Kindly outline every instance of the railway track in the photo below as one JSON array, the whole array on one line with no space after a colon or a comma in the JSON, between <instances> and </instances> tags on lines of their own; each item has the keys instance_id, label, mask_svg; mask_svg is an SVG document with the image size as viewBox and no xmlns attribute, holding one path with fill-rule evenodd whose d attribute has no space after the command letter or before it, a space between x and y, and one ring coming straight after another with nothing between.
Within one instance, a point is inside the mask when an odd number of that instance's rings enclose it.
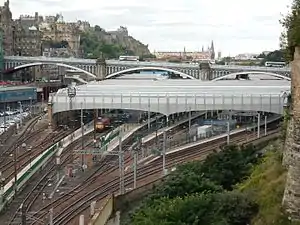
<instances>
[{"instance_id":1,"label":"railway track","mask_svg":"<svg viewBox=\"0 0 300 225\"><path fill-rule=\"evenodd\" d=\"M62 210L58 210L59 213L54 217L54 224L61 225L70 224L74 224L70 222L81 213L90 207L90 202L97 200L103 200L106 196L119 190L119 177L112 179L108 182L84 193L85 194L80 196L76 195L74 197L75 201L73 203L69 204L69 208ZM184 151L177 152L168 156L166 160L166 168L170 169L171 168L181 163L199 159L203 159L215 149L226 142L222 141L221 142L209 143L199 149L199 146L188 149ZM157 179L157 175L162 174L162 166L161 160L157 160L145 166L140 168L137 174L137 178L140 186L151 181ZM256 135L252 134L244 134L244 135L233 138L231 143L241 144L246 142L248 140L256 140ZM132 187L133 183L133 174L134 173L130 172L125 175L125 187Z\"/></svg>"},{"instance_id":2,"label":"railway track","mask_svg":"<svg viewBox=\"0 0 300 225\"><path fill-rule=\"evenodd\" d=\"M19 172L23 169L22 168L29 164L33 159L39 155L46 149L52 145L55 142L61 139L69 133L65 131L61 130L57 131L53 133L48 136L45 136L42 140L40 135L42 131L42 129L38 129L31 134L29 138L26 138L27 143L34 143L30 146L31 150L29 151L25 149L21 149L20 147L16 147L19 148L19 151L13 154L17 154L16 157L17 160L16 165L12 157L13 156L12 154L7 157L7 160L3 161L0 167L0 171L2 171L2 175L6 180L10 180L14 176L15 170L14 166L16 166L16 171ZM21 141L25 141L24 139ZM18 149L12 150L14 151Z\"/></svg>"},{"instance_id":3,"label":"railway track","mask_svg":"<svg viewBox=\"0 0 300 225\"><path fill-rule=\"evenodd\" d=\"M8 155L12 152L15 147L19 146L27 140L34 136L34 134L37 132L33 132L33 130L35 126L39 120L39 117L37 117L31 121L27 126L23 132L22 132L20 136L17 137L17 140L13 140L15 141L11 144L6 146L6 147L2 152L1 150L0 156L1 158L0 163L2 163L1 159L2 160L3 160L2 156Z\"/></svg>"},{"instance_id":4,"label":"railway track","mask_svg":"<svg viewBox=\"0 0 300 225\"><path fill-rule=\"evenodd\" d=\"M47 212L52 208L54 208L54 224L68 224L68 222L80 212L88 208L91 201L97 199L97 200L102 199L109 194L118 190L119 184L118 169L114 166L108 163L103 165L93 174L83 182L83 184L79 185L64 195L51 202L40 210L41 215L38 217L41 219L46 218ZM200 146L194 147L187 150L172 154L167 156L167 168L178 164L205 156L210 153L212 148L216 148L227 141L226 139L215 143L206 143ZM157 173L162 170L160 161L156 160L151 163L140 168L138 174L139 183L147 181L153 176L157 177ZM256 134L249 134L246 132L241 136L232 137L231 143L242 143L246 141L255 139ZM133 176L131 171L125 174L125 182L126 186L132 183ZM127 155L126 161L131 161ZM100 177L101 181L97 181Z\"/></svg>"},{"instance_id":5,"label":"railway track","mask_svg":"<svg viewBox=\"0 0 300 225\"><path fill-rule=\"evenodd\" d=\"M77 186L73 189L64 195L63 195L52 201L47 205L43 207L39 207L40 210L32 215L39 218L38 220L45 218L48 210L56 206L59 208L67 202L71 201L68 197L73 196L73 192L79 193L83 193L83 194L93 186L92 184L100 178L102 186L110 182L113 178L119 180L118 175L118 171L114 164L116 157L110 156L106 156L104 160L101 161L101 166L88 177L84 179L83 184ZM30 185L31 188L23 199L18 201L23 203L23 212L27 213L36 206L35 202L37 202L38 198L48 183L53 179L55 170L54 162L52 162L52 167L50 163L46 165L44 172L39 175L34 184ZM80 142L80 139L72 144L62 153L66 154L67 160L63 159L63 163L68 161L72 161L72 156L67 152L71 149L77 148ZM125 166L131 163L131 154L127 152L125 156ZM21 210L17 208L15 216L10 217L15 218ZM78 198L78 194L72 201L73 202ZM177 129L171 132L176 134ZM68 204L65 206L68 207Z\"/></svg>"},{"instance_id":6,"label":"railway track","mask_svg":"<svg viewBox=\"0 0 300 225\"><path fill-rule=\"evenodd\" d=\"M21 196L17 196L16 202L11 204L9 210L5 215L0 218L0 224L2 224L1 221L10 221L5 224L16 224L21 223L19 217L22 217L22 213L24 215L29 214L32 209L33 211L37 202L38 198L42 196L44 190L56 177L57 166L55 160L52 158L46 165L40 173L36 174L32 180L29 185L26 186L22 192ZM74 158L71 151L77 148L81 148L81 139L80 139L70 144L62 153L61 158L61 165L64 166L72 162ZM88 135L92 137L92 134ZM22 208L19 207L22 205ZM101 135L105 135L105 133Z\"/></svg>"}]
</instances>

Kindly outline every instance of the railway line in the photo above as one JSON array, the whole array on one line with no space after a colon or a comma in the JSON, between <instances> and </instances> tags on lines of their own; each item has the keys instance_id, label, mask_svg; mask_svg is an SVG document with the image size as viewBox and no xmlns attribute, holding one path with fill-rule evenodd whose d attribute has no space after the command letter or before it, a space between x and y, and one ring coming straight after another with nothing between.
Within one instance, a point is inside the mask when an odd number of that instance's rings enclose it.
<instances>
[{"instance_id":1,"label":"railway line","mask_svg":"<svg viewBox=\"0 0 300 225\"><path fill-rule=\"evenodd\" d=\"M100 201L104 199L108 195L114 192L118 192L119 188L119 177L110 179L110 181L92 189L90 189L84 193L84 195L73 194L72 199L77 199L72 203L68 201L68 208L63 210L58 210L59 213L54 217L54 224L61 225L70 224L74 223L70 223L75 218L84 211L90 207L90 203L95 200ZM191 148L168 155L165 167L169 169L181 163L199 159L203 159L212 152L212 149L216 149L222 144L226 143L226 140L217 141L217 140L213 143L207 143L199 148L200 146ZM137 177L139 185L142 185L149 182L156 180L158 175L162 173L162 166L160 160L156 160L138 169ZM233 138L231 143L240 144L250 141L250 142L257 139L255 134L245 134ZM133 172L128 172L125 176L125 187L132 187L133 183ZM277 130L273 132L279 132ZM271 132L270 135L274 135Z\"/></svg>"},{"instance_id":2,"label":"railway line","mask_svg":"<svg viewBox=\"0 0 300 225\"><path fill-rule=\"evenodd\" d=\"M14 169L15 164L14 159L13 157L12 159L13 154L11 154L6 158L11 159L4 162L2 163L0 167L0 171L2 171L2 176L7 180L12 179L13 176L15 172L20 172L22 168L29 164L32 160L43 152L43 150L49 147L55 142L59 140L68 134L70 132L68 132L61 130L55 132L50 134L48 137L46 133L42 139L41 137L41 133L43 130L42 128L33 132L27 140L28 143L35 143L30 146L30 150L19 148L23 146L20 146L16 147L19 151L16 152L16 160L17 158L16 167L18 168Z\"/></svg>"},{"instance_id":3,"label":"railway line","mask_svg":"<svg viewBox=\"0 0 300 225\"><path fill-rule=\"evenodd\" d=\"M38 219L42 219L47 217L47 212L52 208L54 208L54 224L65 224L77 214L79 210L84 210L85 207L89 207L90 201L103 198L110 193L109 190L114 192L118 190L119 186L118 168L109 163L103 165L82 183L64 195L51 202L46 206L41 208L37 215L41 214ZM183 151L179 151L171 154L166 157L167 161L166 167L169 168L180 163L203 157L210 153L212 148L216 148L226 142L226 137L221 140L217 141L213 144L210 142L196 147L192 147ZM157 173L162 172L161 163L158 159L149 164L142 166L137 175L140 183L148 181L153 176L157 177ZM256 139L256 134L252 133L250 134L245 131L241 136L237 135L231 138L231 143L242 143L248 140ZM132 172L125 173L125 182L127 185L132 184ZM130 163L130 157L127 155L126 159L127 163Z\"/></svg>"},{"instance_id":4,"label":"railway line","mask_svg":"<svg viewBox=\"0 0 300 225\"><path fill-rule=\"evenodd\" d=\"M20 196L17 196L17 200L11 203L9 212L5 215L0 218L0 224L2 224L1 221L10 221L5 224L21 224L22 215L29 215L32 210L34 210L39 197L42 197L45 188L50 184L57 178L57 166L53 157L40 172L34 176L29 185L25 187ZM63 152L61 156L61 166L64 166L72 162L74 158L71 151L81 146L81 140L79 139L68 146ZM87 136L92 136L91 134ZM100 135L107 134L105 133Z\"/></svg>"},{"instance_id":5,"label":"railway line","mask_svg":"<svg viewBox=\"0 0 300 225\"><path fill-rule=\"evenodd\" d=\"M14 205L20 205L21 202L23 206L23 212L27 215L29 211L33 211L38 207L38 211L32 214L31 216L36 218L39 221L45 218L47 213L51 208L55 208L54 214L58 214L57 210L61 210L63 206L67 208L70 204L69 200L72 202L81 196L78 195L83 195L94 186L95 181L102 187L113 179L119 180L118 175L119 177L118 170L114 164L116 157L112 156L107 156L102 160L101 160L99 168L95 170L92 174L83 180L82 184L77 186L67 193L58 197L57 199L51 199L51 201L46 200L45 203L49 203L46 206L42 207L41 204L35 204L38 200L47 184L53 180L55 172L55 163L53 159L49 160L52 163L48 163L41 169L42 173L34 174L35 182L30 182L29 189L27 186L23 189L28 191L22 192L22 198L17 197L17 203L20 203ZM69 154L72 149L80 147L80 139L72 143L63 152L62 163L73 161L72 154ZM132 158L131 153L127 151L129 147L126 146L125 151L125 166L131 165ZM9 218L16 218L18 214L20 214L21 209L17 207L15 211L17 213L12 216L6 217ZM179 131L181 129L174 129L169 133L172 135ZM134 137L130 137L128 141L129 143L132 142ZM75 199L71 199L74 193L76 193ZM12 223L15 224L14 219L11 219ZM0 220L5 221L9 221L9 219L5 220L0 219ZM11 213L15 210L10 210ZM141 135L142 133L145 131L141 131Z\"/></svg>"}]
</instances>

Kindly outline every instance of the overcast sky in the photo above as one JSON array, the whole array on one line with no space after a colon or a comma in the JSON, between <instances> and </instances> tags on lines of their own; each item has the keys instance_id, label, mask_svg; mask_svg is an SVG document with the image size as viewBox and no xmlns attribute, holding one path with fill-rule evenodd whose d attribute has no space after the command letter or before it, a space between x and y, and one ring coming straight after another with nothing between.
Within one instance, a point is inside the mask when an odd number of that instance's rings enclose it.
<instances>
[{"instance_id":1,"label":"overcast sky","mask_svg":"<svg viewBox=\"0 0 300 225\"><path fill-rule=\"evenodd\" d=\"M279 47L279 37L281 30L281 26L279 20L288 10L288 6L292 0L253 0L249 1L231 0L147 0L84 0L9 0L14 19L21 14L32 14L36 11L43 15L48 15L57 13L62 13L66 21L83 20L87 20L93 25L98 24L103 28L107 30L112 30L117 28L121 25L127 27L131 35L144 43L149 45L150 50L165 51L169 50L174 51L181 51L185 46L187 51L201 50L202 45L207 46L214 40L216 51L221 50L224 55L235 55L239 53L257 53L267 50L273 50Z\"/></svg>"}]
</instances>

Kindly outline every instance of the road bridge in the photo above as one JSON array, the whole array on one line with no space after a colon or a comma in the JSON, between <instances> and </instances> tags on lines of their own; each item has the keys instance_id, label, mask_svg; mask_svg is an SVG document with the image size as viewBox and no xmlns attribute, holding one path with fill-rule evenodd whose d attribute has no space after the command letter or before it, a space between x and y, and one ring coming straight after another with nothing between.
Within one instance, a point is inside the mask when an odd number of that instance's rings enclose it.
<instances>
[{"instance_id":1,"label":"road bridge","mask_svg":"<svg viewBox=\"0 0 300 225\"><path fill-rule=\"evenodd\" d=\"M170 115L178 112L191 111L216 110L262 111L283 114L283 107L286 102L286 98L290 91L290 81L286 80L249 80L245 81L235 80L210 81L190 80L127 80L110 79L99 82L93 82L76 87L76 96L70 101L67 89L61 89L54 95L51 101L52 105L52 115L72 110L105 108L108 109L125 109L149 111L161 113L165 115Z\"/></svg>"},{"instance_id":2,"label":"road bridge","mask_svg":"<svg viewBox=\"0 0 300 225\"><path fill-rule=\"evenodd\" d=\"M270 72L290 77L290 68L274 68L270 67L248 66L226 65L217 65L205 63L195 64L178 63L160 62L135 62L112 60L98 60L92 59L70 58L42 57L34 57L12 56L6 56L4 59L4 68L8 71L18 66L25 65L33 65L33 63L41 63L45 65L55 65L60 66L67 65L78 68L92 74L95 74L98 78L102 79L111 74L121 71L132 68L153 67L166 68L181 72L199 79L206 80L210 80L232 73L250 71ZM38 66L41 64L35 64Z\"/></svg>"}]
</instances>

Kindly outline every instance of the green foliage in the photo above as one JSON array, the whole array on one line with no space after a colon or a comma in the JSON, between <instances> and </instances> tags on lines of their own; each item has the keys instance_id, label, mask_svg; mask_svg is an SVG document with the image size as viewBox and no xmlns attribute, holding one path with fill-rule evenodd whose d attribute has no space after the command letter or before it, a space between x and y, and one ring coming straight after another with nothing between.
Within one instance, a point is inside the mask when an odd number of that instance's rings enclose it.
<instances>
[{"instance_id":1,"label":"green foliage","mask_svg":"<svg viewBox=\"0 0 300 225\"><path fill-rule=\"evenodd\" d=\"M143 208L136 214L131 223L131 224L148 225L156 224L181 225L196 224L227 225L243 225L248 223L253 215L257 212L257 205L249 199L247 195L235 192L223 192L225 193L210 194L198 194L190 195L184 198L177 197L173 199L165 198L154 201L154 204L150 207Z\"/></svg>"},{"instance_id":2,"label":"green foliage","mask_svg":"<svg viewBox=\"0 0 300 225\"><path fill-rule=\"evenodd\" d=\"M155 199L166 196L167 198L181 197L185 196L189 194L207 192L220 192L223 190L221 186L217 185L210 180L205 178L195 171L191 170L190 171L186 168L183 168L170 175L164 184L158 187L151 197L151 199ZM189 164L192 165L194 164Z\"/></svg>"},{"instance_id":3,"label":"green foliage","mask_svg":"<svg viewBox=\"0 0 300 225\"><path fill-rule=\"evenodd\" d=\"M263 58L263 59L260 64L263 66L266 64L264 63L268 61L277 62L284 62L285 60L284 50L276 50L272 52L271 52L265 56L266 55L262 54L261 55L257 57L259 58Z\"/></svg>"},{"instance_id":4,"label":"green foliage","mask_svg":"<svg viewBox=\"0 0 300 225\"><path fill-rule=\"evenodd\" d=\"M130 55L132 53L131 51L127 51L127 53L125 48L119 45L115 44L107 44L99 40L97 33L93 31L88 31L90 32L86 32L81 35L81 41L80 43L85 55L84 54L85 58L91 58L95 59L100 58L103 56L105 58L117 58L121 55L126 53Z\"/></svg>"},{"instance_id":5,"label":"green foliage","mask_svg":"<svg viewBox=\"0 0 300 225\"><path fill-rule=\"evenodd\" d=\"M288 61L292 61L294 56L295 47L300 45L300 28L299 30L300 25L300 0L293 0L293 1L290 12L281 20L281 23L284 29L285 29L281 36L281 46L284 50L285 48L286 57Z\"/></svg>"},{"instance_id":6,"label":"green foliage","mask_svg":"<svg viewBox=\"0 0 300 225\"><path fill-rule=\"evenodd\" d=\"M135 52L123 45L119 44L117 40L111 40L113 41L109 43L101 36L105 35L109 36L109 34L105 32L105 30L100 27L101 26L96 25L93 30L88 31L81 34L81 38L80 43L82 49L83 49L85 59L86 58L90 58L95 59L105 57L103 58L110 59L115 59L119 57L121 55L136 55ZM151 55L145 55L141 57L142 61L145 58L153 58L154 56L150 54ZM137 43L141 43L137 41Z\"/></svg>"},{"instance_id":7,"label":"green foliage","mask_svg":"<svg viewBox=\"0 0 300 225\"><path fill-rule=\"evenodd\" d=\"M241 147L241 151L238 146L226 146L224 150L216 154L210 154L204 162L201 168L201 172L205 178L209 179L213 181L217 184L222 186L225 190L231 190L235 184L239 182L247 176L253 164L257 162L258 158L254 146L250 145L246 145L248 146Z\"/></svg>"},{"instance_id":8,"label":"green foliage","mask_svg":"<svg viewBox=\"0 0 300 225\"><path fill-rule=\"evenodd\" d=\"M235 184L242 181L249 174L253 164L258 161L256 149L251 145L240 147L232 145L233 146L226 146L223 151L212 154L203 162L192 162L179 166L176 171L170 174L166 181L157 187L152 194L144 201L141 206L129 215L131 219L128 224L143 224L147 225L156 224L200 224L231 225L243 225L248 223L250 219L257 210L256 204L251 201L245 193L227 192L224 190L232 190Z\"/></svg>"},{"instance_id":9,"label":"green foliage","mask_svg":"<svg viewBox=\"0 0 300 225\"><path fill-rule=\"evenodd\" d=\"M284 191L286 176L286 171L282 164L282 152L279 150L281 145L280 143L276 143L268 147L267 152L261 163L254 167L253 171L249 178L239 185L239 190L245 192L252 193L252 199L257 203L259 207L259 211L252 221L251 225L263 225L267 224L286 225L295 225L300 223L290 222L284 214L281 208L281 204Z\"/></svg>"}]
</instances>

